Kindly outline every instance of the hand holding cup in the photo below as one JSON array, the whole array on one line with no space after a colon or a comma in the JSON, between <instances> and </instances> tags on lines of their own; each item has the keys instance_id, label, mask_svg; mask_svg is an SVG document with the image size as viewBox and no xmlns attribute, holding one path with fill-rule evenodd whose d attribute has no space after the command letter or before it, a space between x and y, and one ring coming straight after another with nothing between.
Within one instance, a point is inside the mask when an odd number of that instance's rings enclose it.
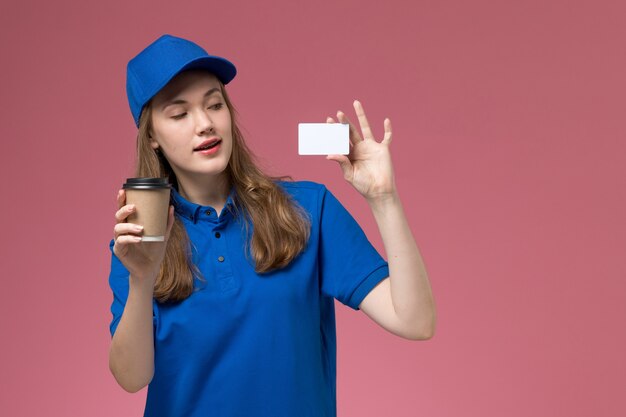
<instances>
[{"instance_id":1,"label":"hand holding cup","mask_svg":"<svg viewBox=\"0 0 626 417\"><path fill-rule=\"evenodd\" d=\"M174 221L174 207L169 204L167 224L164 240L160 241L142 241L144 231L142 226L134 223L127 222L127 218L137 212L137 207L133 204L126 204L126 190L122 189L118 192L117 200L118 204L118 209L115 215L116 221L114 228L114 236L115 243L113 248L113 252L120 260L128 270L133 278L137 278L141 280L152 280L152 283L156 282L161 265L164 258L166 245L169 238Z\"/></svg>"}]
</instances>

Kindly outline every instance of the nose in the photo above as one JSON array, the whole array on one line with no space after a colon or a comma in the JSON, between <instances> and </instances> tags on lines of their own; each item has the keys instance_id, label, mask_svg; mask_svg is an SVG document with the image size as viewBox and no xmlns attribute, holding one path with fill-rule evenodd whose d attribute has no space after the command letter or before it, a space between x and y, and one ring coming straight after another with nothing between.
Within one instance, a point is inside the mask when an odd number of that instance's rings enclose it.
<instances>
[{"instance_id":1,"label":"nose","mask_svg":"<svg viewBox=\"0 0 626 417\"><path fill-rule=\"evenodd\" d=\"M196 134L200 137L207 132L213 130L214 125L212 120L208 112L202 109L196 112L195 118Z\"/></svg>"}]
</instances>

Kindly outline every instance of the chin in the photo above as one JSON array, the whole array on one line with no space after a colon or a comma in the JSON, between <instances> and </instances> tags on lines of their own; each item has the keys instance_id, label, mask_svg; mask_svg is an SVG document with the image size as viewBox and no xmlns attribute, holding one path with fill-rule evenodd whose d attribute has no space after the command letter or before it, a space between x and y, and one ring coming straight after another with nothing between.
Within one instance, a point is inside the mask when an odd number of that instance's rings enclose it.
<instances>
[{"instance_id":1,"label":"chin","mask_svg":"<svg viewBox=\"0 0 626 417\"><path fill-rule=\"evenodd\" d=\"M205 170L203 171L207 174L214 175L219 175L225 172L228 165L228 163L223 163L225 164L219 164L217 167L216 165L212 166L210 170Z\"/></svg>"}]
</instances>

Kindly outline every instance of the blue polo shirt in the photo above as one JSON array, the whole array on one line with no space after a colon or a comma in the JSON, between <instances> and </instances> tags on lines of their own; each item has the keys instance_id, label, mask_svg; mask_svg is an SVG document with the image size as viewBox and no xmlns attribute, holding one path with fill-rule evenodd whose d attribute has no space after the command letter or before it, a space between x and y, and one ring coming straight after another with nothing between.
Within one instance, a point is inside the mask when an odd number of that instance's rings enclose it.
<instances>
[{"instance_id":1,"label":"blue polo shirt","mask_svg":"<svg viewBox=\"0 0 626 417\"><path fill-rule=\"evenodd\" d=\"M224 208L218 216L212 207L195 204L185 199L174 189L171 194L176 216L182 221L191 239L193 259L207 281L195 280L195 292L188 298L178 303L153 303L155 374L149 385L144 417L211 417L336 417L336 339L334 298L355 310L372 288L389 275L388 264L373 247L356 221L324 185L309 181L276 181L311 217L311 234L305 250L285 268L269 273L257 274L251 261L244 254L245 231L243 219ZM109 284L113 292L111 332L113 336L122 314L128 293L128 271L114 254L112 239L110 245L112 256ZM227 205L233 205L234 187L228 198Z\"/></svg>"}]
</instances>

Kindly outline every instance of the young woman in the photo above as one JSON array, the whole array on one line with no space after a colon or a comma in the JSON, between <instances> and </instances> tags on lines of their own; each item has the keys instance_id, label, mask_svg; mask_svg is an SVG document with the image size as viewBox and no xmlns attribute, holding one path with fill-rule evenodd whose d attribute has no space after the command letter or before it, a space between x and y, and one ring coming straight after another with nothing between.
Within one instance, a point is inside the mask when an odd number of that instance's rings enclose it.
<instances>
[{"instance_id":1,"label":"young woman","mask_svg":"<svg viewBox=\"0 0 626 417\"><path fill-rule=\"evenodd\" d=\"M165 242L141 242L142 228L125 220L135 207L125 204L124 190L119 191L109 281L113 294L111 331L110 368L121 387L133 393L149 385L144 416L336 416L336 345L334 299L363 312L388 331L405 339L420 340L432 337L435 326L435 308L425 268L409 228L394 183L390 153L391 121L385 120L385 137L380 143L374 139L360 102L354 103L364 137L350 124L350 155L328 155L340 164L344 177L365 197L375 216L390 262L386 262L369 242L359 225L324 185L309 181L286 181L286 177L269 177L258 168L237 125L236 112L224 86L234 78L237 70L229 60L211 55L191 41L164 34L132 59L127 66L127 92L132 115L138 128L136 177L167 177L173 186ZM350 123L344 113L337 112L338 122Z\"/></svg>"}]
</instances>

